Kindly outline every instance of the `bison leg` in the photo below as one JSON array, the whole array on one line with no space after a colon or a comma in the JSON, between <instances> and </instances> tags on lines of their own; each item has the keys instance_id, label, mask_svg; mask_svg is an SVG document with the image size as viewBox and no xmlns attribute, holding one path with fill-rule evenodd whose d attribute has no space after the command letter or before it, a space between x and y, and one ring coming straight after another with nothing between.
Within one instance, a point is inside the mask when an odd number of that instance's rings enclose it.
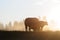
<instances>
[{"instance_id":1,"label":"bison leg","mask_svg":"<svg viewBox=\"0 0 60 40\"><path fill-rule=\"evenodd\" d=\"M25 26L25 30L27 31L27 26Z\"/></svg>"},{"instance_id":2,"label":"bison leg","mask_svg":"<svg viewBox=\"0 0 60 40\"><path fill-rule=\"evenodd\" d=\"M33 29L34 32L38 31L36 30L38 29Z\"/></svg>"},{"instance_id":3,"label":"bison leg","mask_svg":"<svg viewBox=\"0 0 60 40\"><path fill-rule=\"evenodd\" d=\"M40 30L41 32L43 29L43 27L41 27Z\"/></svg>"},{"instance_id":4,"label":"bison leg","mask_svg":"<svg viewBox=\"0 0 60 40\"><path fill-rule=\"evenodd\" d=\"M29 28L29 31L31 31L31 28Z\"/></svg>"},{"instance_id":5,"label":"bison leg","mask_svg":"<svg viewBox=\"0 0 60 40\"><path fill-rule=\"evenodd\" d=\"M29 27L29 31L31 31L31 27Z\"/></svg>"}]
</instances>

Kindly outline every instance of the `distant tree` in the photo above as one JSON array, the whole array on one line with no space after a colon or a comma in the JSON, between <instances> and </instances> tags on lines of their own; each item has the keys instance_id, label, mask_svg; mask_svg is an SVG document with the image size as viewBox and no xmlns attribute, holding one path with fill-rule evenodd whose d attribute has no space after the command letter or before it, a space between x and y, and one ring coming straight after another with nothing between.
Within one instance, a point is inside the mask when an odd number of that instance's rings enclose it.
<instances>
[{"instance_id":1,"label":"distant tree","mask_svg":"<svg viewBox=\"0 0 60 40\"><path fill-rule=\"evenodd\" d=\"M10 27L12 27L12 23L10 21L8 25Z\"/></svg>"},{"instance_id":2,"label":"distant tree","mask_svg":"<svg viewBox=\"0 0 60 40\"><path fill-rule=\"evenodd\" d=\"M18 22L16 21L14 21L14 26L17 26L18 24Z\"/></svg>"},{"instance_id":3,"label":"distant tree","mask_svg":"<svg viewBox=\"0 0 60 40\"><path fill-rule=\"evenodd\" d=\"M0 25L0 30L4 30L4 26L1 22Z\"/></svg>"},{"instance_id":4,"label":"distant tree","mask_svg":"<svg viewBox=\"0 0 60 40\"><path fill-rule=\"evenodd\" d=\"M11 31L12 29L12 23L10 21L8 24L7 23L5 27L7 28L5 28L7 32L8 31Z\"/></svg>"},{"instance_id":5,"label":"distant tree","mask_svg":"<svg viewBox=\"0 0 60 40\"><path fill-rule=\"evenodd\" d=\"M13 26L13 30L17 30L15 31L19 30L19 26L20 28L19 23L20 22L15 21Z\"/></svg>"}]
</instances>

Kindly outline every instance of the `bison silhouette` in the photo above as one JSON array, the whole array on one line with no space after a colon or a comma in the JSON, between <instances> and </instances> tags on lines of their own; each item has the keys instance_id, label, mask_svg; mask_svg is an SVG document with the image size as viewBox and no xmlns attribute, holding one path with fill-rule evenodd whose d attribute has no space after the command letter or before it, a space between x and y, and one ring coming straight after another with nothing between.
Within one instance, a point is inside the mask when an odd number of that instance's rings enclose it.
<instances>
[{"instance_id":1,"label":"bison silhouette","mask_svg":"<svg viewBox=\"0 0 60 40\"><path fill-rule=\"evenodd\" d=\"M44 21L39 21L39 19L37 18L26 18L24 24L25 22L25 28L27 32L28 30L27 30L29 26L29 31L31 31L32 28L34 31L42 31L43 27L46 25L48 25L48 23Z\"/></svg>"}]
</instances>

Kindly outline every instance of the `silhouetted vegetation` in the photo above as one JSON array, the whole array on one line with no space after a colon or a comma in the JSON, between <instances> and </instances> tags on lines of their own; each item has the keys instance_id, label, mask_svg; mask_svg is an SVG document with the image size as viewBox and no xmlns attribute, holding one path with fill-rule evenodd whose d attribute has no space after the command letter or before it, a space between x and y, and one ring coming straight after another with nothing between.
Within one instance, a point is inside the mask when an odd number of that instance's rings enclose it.
<instances>
[{"instance_id":1,"label":"silhouetted vegetation","mask_svg":"<svg viewBox=\"0 0 60 40\"><path fill-rule=\"evenodd\" d=\"M20 21L22 22L14 21L13 25L12 22L7 23L9 24L3 25L4 24L0 23L0 30L9 31L24 31L24 22Z\"/></svg>"}]
</instances>

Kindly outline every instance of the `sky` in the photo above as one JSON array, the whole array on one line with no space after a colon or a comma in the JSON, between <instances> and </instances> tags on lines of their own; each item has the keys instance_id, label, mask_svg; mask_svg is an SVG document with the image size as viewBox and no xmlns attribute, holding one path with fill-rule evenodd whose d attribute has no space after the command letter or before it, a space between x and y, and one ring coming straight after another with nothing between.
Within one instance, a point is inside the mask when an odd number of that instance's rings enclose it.
<instances>
[{"instance_id":1,"label":"sky","mask_svg":"<svg viewBox=\"0 0 60 40\"><path fill-rule=\"evenodd\" d=\"M60 11L59 13L60 7L60 0L0 0L0 22L4 23L5 24L11 21L11 22L15 21L19 21L25 19L23 18L34 16L34 17L37 16L37 17L40 16L48 16L49 19L49 17L53 19L53 18L57 18L55 17L57 14L59 16ZM52 17L50 17L51 15ZM54 15L54 16L53 16L53 15Z\"/></svg>"}]
</instances>

